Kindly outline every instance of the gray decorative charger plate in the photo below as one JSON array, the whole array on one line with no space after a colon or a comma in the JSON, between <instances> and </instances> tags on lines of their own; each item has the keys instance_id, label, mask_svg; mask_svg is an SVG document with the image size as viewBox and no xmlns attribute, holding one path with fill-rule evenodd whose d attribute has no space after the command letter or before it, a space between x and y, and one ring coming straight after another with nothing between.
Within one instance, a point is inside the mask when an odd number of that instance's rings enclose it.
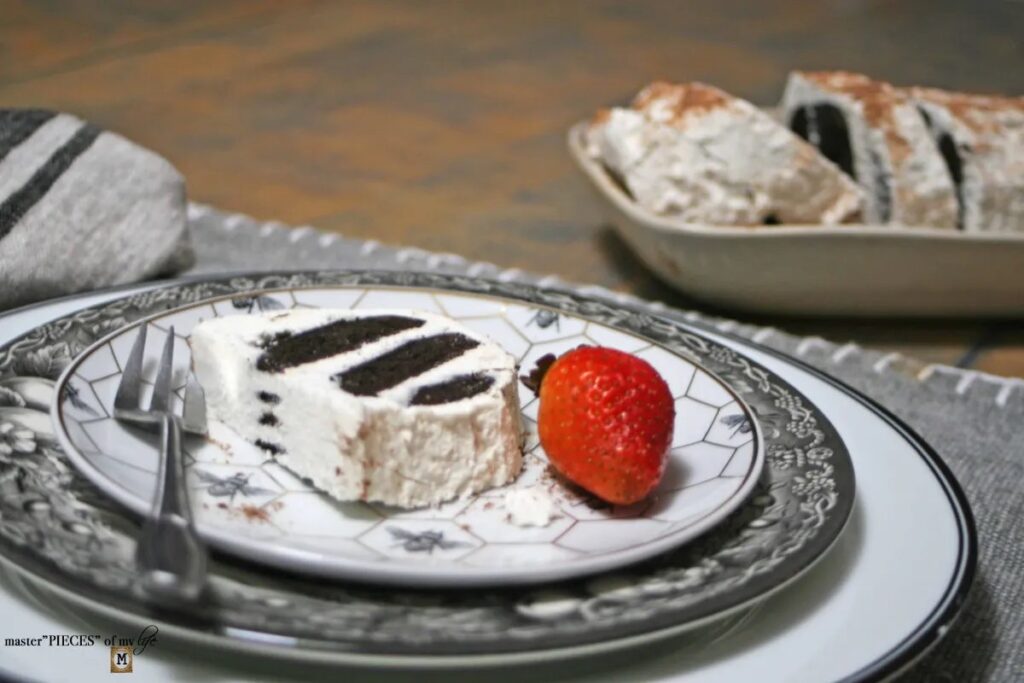
<instances>
[{"instance_id":1,"label":"gray decorative charger plate","mask_svg":"<svg viewBox=\"0 0 1024 683\"><path fill-rule=\"evenodd\" d=\"M111 611L162 622L244 643L270 645L353 661L398 661L402 657L482 655L564 649L629 638L689 623L695 624L745 606L802 573L835 541L849 516L854 496L853 468L844 445L825 416L778 377L731 350L664 320L600 302L531 286L433 274L336 272L265 275L176 285L137 294L54 321L0 348L0 436L0 553L22 571ZM764 432L768 465L751 499L717 528L691 544L616 574L552 585L542 590L408 591L306 581L226 561L214 562L209 599L193 611L158 615L132 595L134 538L138 521L108 500L69 465L56 443L37 379L54 380L78 353L112 331L163 310L225 295L329 285L348 286L382 285L454 290L529 302L639 334L695 360L725 380L752 408Z\"/></svg>"},{"instance_id":2,"label":"gray decorative charger plate","mask_svg":"<svg viewBox=\"0 0 1024 683\"><path fill-rule=\"evenodd\" d=\"M163 339L174 329L176 401L180 403L191 365L189 339L193 328L203 320L265 312L322 308L362 310L400 309L442 314L483 335L513 355L524 372L547 354L561 354L582 344L600 345L631 353L651 363L666 380L674 398L677 417L665 475L653 494L632 506L611 506L552 477L537 431L538 400L532 391L518 392L525 431L524 468L513 483L432 507L404 510L373 503L339 503L293 474L265 449L245 440L224 424L210 419L208 437L184 439L186 479L198 531L213 547L259 563L301 573L404 587L455 587L536 584L593 574L635 563L684 544L717 525L748 499L764 467L763 439L751 409L725 383L696 362L643 338L564 312L477 294L368 285L364 286L266 290L258 295L228 296L182 306L122 327L79 354L58 379L53 413L58 442L75 467L108 496L142 516L152 510L160 458L151 437L110 418L122 371L142 325L149 331L142 380L148 391L156 372ZM548 525L524 528L511 522L505 496L512 490L544 490L557 508Z\"/></svg>"}]
</instances>

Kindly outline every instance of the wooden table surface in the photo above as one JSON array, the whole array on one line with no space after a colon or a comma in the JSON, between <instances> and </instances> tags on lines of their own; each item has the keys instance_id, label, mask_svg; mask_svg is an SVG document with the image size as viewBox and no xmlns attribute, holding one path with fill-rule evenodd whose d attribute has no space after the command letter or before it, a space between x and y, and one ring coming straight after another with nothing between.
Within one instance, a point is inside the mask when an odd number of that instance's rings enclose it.
<instances>
[{"instance_id":1,"label":"wooden table surface","mask_svg":"<svg viewBox=\"0 0 1024 683\"><path fill-rule=\"evenodd\" d=\"M40 106L68 110L128 136L170 158L187 177L191 198L230 210L387 242L445 251L633 292L685 307L705 307L663 286L644 270L600 217L564 146L566 128L600 106L627 101L640 86L654 79L705 80L761 104L776 103L788 69L846 67L899 83L1024 94L1024 4L1018 0L908 0L897 2L850 0L755 2L732 0L641 2L425 2L390 0L355 2L229 0L213 3L197 0L0 2L0 106ZM847 320L775 318L732 313L762 324L1011 376L1024 376L1024 326L1021 321L947 320Z\"/></svg>"}]
</instances>

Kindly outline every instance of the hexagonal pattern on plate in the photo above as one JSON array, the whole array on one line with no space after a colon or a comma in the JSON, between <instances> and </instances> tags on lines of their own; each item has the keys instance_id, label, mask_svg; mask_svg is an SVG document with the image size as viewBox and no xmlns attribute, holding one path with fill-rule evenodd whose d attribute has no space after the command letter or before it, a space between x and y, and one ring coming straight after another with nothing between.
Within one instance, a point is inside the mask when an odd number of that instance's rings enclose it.
<instances>
[{"instance_id":1,"label":"hexagonal pattern on plate","mask_svg":"<svg viewBox=\"0 0 1024 683\"><path fill-rule=\"evenodd\" d=\"M641 337L618 331L601 324L591 322L586 326L585 335L597 345L615 348L628 353L635 353L651 345L651 342Z\"/></svg>"},{"instance_id":2,"label":"hexagonal pattern on plate","mask_svg":"<svg viewBox=\"0 0 1024 683\"><path fill-rule=\"evenodd\" d=\"M521 359L530 347L530 342L526 339L502 317L488 317L463 320L458 322L473 331L484 335L496 343L500 344L505 350L517 359Z\"/></svg>"},{"instance_id":3,"label":"hexagonal pattern on plate","mask_svg":"<svg viewBox=\"0 0 1024 683\"><path fill-rule=\"evenodd\" d=\"M67 435L71 442L78 450L93 453L99 453L96 446L77 420L73 418L66 418L63 422Z\"/></svg>"},{"instance_id":4,"label":"hexagonal pattern on plate","mask_svg":"<svg viewBox=\"0 0 1024 683\"><path fill-rule=\"evenodd\" d=\"M140 469L129 464L109 457L101 453L97 453L90 456L90 462L108 477L116 479L127 489L132 491L145 498L151 499L155 492L157 479L155 473Z\"/></svg>"},{"instance_id":5,"label":"hexagonal pattern on plate","mask_svg":"<svg viewBox=\"0 0 1024 683\"><path fill-rule=\"evenodd\" d=\"M270 313L289 310L295 307L295 301L290 292L265 292L251 296L238 296L213 302L213 306L218 316L247 315L251 314Z\"/></svg>"},{"instance_id":6,"label":"hexagonal pattern on plate","mask_svg":"<svg viewBox=\"0 0 1024 683\"><path fill-rule=\"evenodd\" d=\"M472 501L469 497L445 502L436 506L411 509L405 509L389 506L375 502L368 503L368 505L378 512L382 518L398 520L411 519L442 519L446 520L453 519L467 508Z\"/></svg>"},{"instance_id":7,"label":"hexagonal pattern on plate","mask_svg":"<svg viewBox=\"0 0 1024 683\"><path fill-rule=\"evenodd\" d=\"M104 401L93 385L110 383L115 386L121 375L116 375L90 383L76 374L70 377L65 385L63 400L63 410L68 416L84 422L108 416L106 405L112 405L112 398L109 403Z\"/></svg>"},{"instance_id":8,"label":"hexagonal pattern on plate","mask_svg":"<svg viewBox=\"0 0 1024 683\"><path fill-rule=\"evenodd\" d=\"M698 369L689 388L687 395L695 399L716 407L722 407L734 400L733 396L724 388L720 382L703 371Z\"/></svg>"},{"instance_id":9,"label":"hexagonal pattern on plate","mask_svg":"<svg viewBox=\"0 0 1024 683\"><path fill-rule=\"evenodd\" d=\"M700 442L672 449L670 453L670 463L657 489L662 492L676 490L718 477L733 456L735 449L716 445L705 442Z\"/></svg>"},{"instance_id":10,"label":"hexagonal pattern on plate","mask_svg":"<svg viewBox=\"0 0 1024 683\"><path fill-rule=\"evenodd\" d=\"M675 416L672 442L671 447L675 447L702 441L708 431L712 426L714 420L718 413L717 409L698 402L684 396L675 400Z\"/></svg>"},{"instance_id":11,"label":"hexagonal pattern on plate","mask_svg":"<svg viewBox=\"0 0 1024 683\"><path fill-rule=\"evenodd\" d=\"M600 552L604 553L633 547L644 544L665 532L668 528L664 522L648 519L618 519L611 521L579 521L559 539L557 545L585 552Z\"/></svg>"},{"instance_id":12,"label":"hexagonal pattern on plate","mask_svg":"<svg viewBox=\"0 0 1024 683\"><path fill-rule=\"evenodd\" d=\"M259 468L231 464L221 465L206 463L197 463L186 468L186 482L189 489L195 491L205 499L211 499L215 502L244 503L249 505L262 506L279 496L283 491L282 487Z\"/></svg>"},{"instance_id":13,"label":"hexagonal pattern on plate","mask_svg":"<svg viewBox=\"0 0 1024 683\"><path fill-rule=\"evenodd\" d=\"M113 401L122 376L118 374L92 382L92 386L102 405L110 407L112 412ZM145 379L141 385L140 396L140 406L148 406L152 396L154 387L151 381ZM180 412L182 405L182 400L178 392L173 392L171 398L171 405L174 410ZM88 401L88 392L81 390L79 396ZM184 378L184 371L174 373L181 378Z\"/></svg>"},{"instance_id":14,"label":"hexagonal pattern on plate","mask_svg":"<svg viewBox=\"0 0 1024 683\"><path fill-rule=\"evenodd\" d=\"M537 421L525 415L522 421L523 437L523 449L525 453L529 453L539 449L540 443Z\"/></svg>"},{"instance_id":15,"label":"hexagonal pattern on plate","mask_svg":"<svg viewBox=\"0 0 1024 683\"><path fill-rule=\"evenodd\" d=\"M525 389L519 393L520 397L521 411L522 415L530 421L536 424L538 418L539 406L539 398L532 392Z\"/></svg>"},{"instance_id":16,"label":"hexagonal pattern on plate","mask_svg":"<svg viewBox=\"0 0 1024 683\"><path fill-rule=\"evenodd\" d=\"M650 505L650 501L646 499L635 504L623 506L608 503L593 497L588 500L572 503L567 506L562 505L562 510L569 516L580 521L610 520L643 517Z\"/></svg>"},{"instance_id":17,"label":"hexagonal pattern on plate","mask_svg":"<svg viewBox=\"0 0 1024 683\"><path fill-rule=\"evenodd\" d=\"M587 344L588 340L580 334L550 342L534 343L529 350L523 357L520 363L520 374L527 374L533 370L538 359L548 354L553 354L557 357L581 345ZM522 393L528 393L524 388Z\"/></svg>"},{"instance_id":18,"label":"hexagonal pattern on plate","mask_svg":"<svg viewBox=\"0 0 1024 683\"><path fill-rule=\"evenodd\" d=\"M397 290L368 290L365 295L352 307L360 310L375 309L406 309L431 313L442 314L443 312L435 299L431 294L422 292L409 292Z\"/></svg>"},{"instance_id":19,"label":"hexagonal pattern on plate","mask_svg":"<svg viewBox=\"0 0 1024 683\"><path fill-rule=\"evenodd\" d=\"M583 332L587 324L585 320L568 316L564 314L557 314L549 309L516 304L510 304L507 308L505 315L515 328L532 342L541 343L576 336L580 336L580 343L584 343Z\"/></svg>"},{"instance_id":20,"label":"hexagonal pattern on plate","mask_svg":"<svg viewBox=\"0 0 1024 683\"><path fill-rule=\"evenodd\" d=\"M447 315L455 319L460 319L469 317L500 316L504 314L506 307L504 302L480 297L455 295L446 293L436 295L437 300Z\"/></svg>"},{"instance_id":21,"label":"hexagonal pattern on plate","mask_svg":"<svg viewBox=\"0 0 1024 683\"><path fill-rule=\"evenodd\" d=\"M727 479L715 478L675 491L658 494L648 513L652 518L675 522L680 522L698 516L703 517L712 512L734 494L736 487L735 481Z\"/></svg>"},{"instance_id":22,"label":"hexagonal pattern on plate","mask_svg":"<svg viewBox=\"0 0 1024 683\"><path fill-rule=\"evenodd\" d=\"M730 476L737 477L746 475L750 469L754 456L754 449L753 442L749 442L737 448L735 453L724 470L721 472L721 476Z\"/></svg>"},{"instance_id":23,"label":"hexagonal pattern on plate","mask_svg":"<svg viewBox=\"0 0 1024 683\"><path fill-rule=\"evenodd\" d=\"M255 306L263 313L272 313L276 311L292 309L295 304L293 296L289 291L276 292L272 291L263 293L255 297Z\"/></svg>"},{"instance_id":24,"label":"hexagonal pattern on plate","mask_svg":"<svg viewBox=\"0 0 1024 683\"><path fill-rule=\"evenodd\" d=\"M482 541L452 521L434 520L386 520L358 538L360 542L388 557L427 562L449 562L460 558L482 545Z\"/></svg>"},{"instance_id":25,"label":"hexagonal pattern on plate","mask_svg":"<svg viewBox=\"0 0 1024 683\"><path fill-rule=\"evenodd\" d=\"M753 440L753 425L737 402L733 401L721 408L715 418L709 431L705 438L709 442L726 446L737 447Z\"/></svg>"},{"instance_id":26,"label":"hexagonal pattern on plate","mask_svg":"<svg viewBox=\"0 0 1024 683\"><path fill-rule=\"evenodd\" d=\"M75 374L84 380L89 381L99 379L120 372L120 368L117 363L109 344L104 344L98 348L76 368Z\"/></svg>"},{"instance_id":27,"label":"hexagonal pattern on plate","mask_svg":"<svg viewBox=\"0 0 1024 683\"><path fill-rule=\"evenodd\" d=\"M151 472L156 472L159 462L159 456L154 437L144 432L130 430L114 420L109 418L98 421L82 423L81 426L101 453L135 467Z\"/></svg>"},{"instance_id":28,"label":"hexagonal pattern on plate","mask_svg":"<svg viewBox=\"0 0 1024 683\"><path fill-rule=\"evenodd\" d=\"M164 342L168 333L164 330L152 324L147 324L147 332L146 345L144 351L141 377L147 382L151 384L155 379ZM191 356L187 342L176 333L174 343L175 371L172 384L176 388L184 385L188 366L188 360ZM130 332L116 336L110 342L110 346L121 367L125 366L138 333L138 328L133 328Z\"/></svg>"},{"instance_id":29,"label":"hexagonal pattern on plate","mask_svg":"<svg viewBox=\"0 0 1024 683\"><path fill-rule=\"evenodd\" d=\"M514 483L514 488L522 488L529 487L542 482L553 481L548 475L548 465L542 449L538 449L534 452L524 455L522 470ZM504 496L509 487L503 487L483 492L479 495L489 497Z\"/></svg>"},{"instance_id":30,"label":"hexagonal pattern on plate","mask_svg":"<svg viewBox=\"0 0 1024 683\"><path fill-rule=\"evenodd\" d=\"M346 309L353 307L365 294L365 289L339 289L299 289L293 290L292 294L297 304L314 308L323 308Z\"/></svg>"},{"instance_id":31,"label":"hexagonal pattern on plate","mask_svg":"<svg viewBox=\"0 0 1024 683\"><path fill-rule=\"evenodd\" d=\"M182 337L188 337L195 326L201 322L216 317L217 313L212 305L207 304L187 308L169 315L162 317L157 321L152 322L152 326L163 331L169 330L173 326L176 335ZM147 339L147 343L152 343L151 339Z\"/></svg>"},{"instance_id":32,"label":"hexagonal pattern on plate","mask_svg":"<svg viewBox=\"0 0 1024 683\"><path fill-rule=\"evenodd\" d=\"M208 425L208 436L201 438L186 438L184 447L200 462L207 462L217 464L229 464L253 466L259 466L265 462L269 456L244 439L236 432L222 423L212 420Z\"/></svg>"},{"instance_id":33,"label":"hexagonal pattern on plate","mask_svg":"<svg viewBox=\"0 0 1024 683\"><path fill-rule=\"evenodd\" d=\"M510 514L499 499L480 498L473 502L456 521L473 534L488 543L531 543L552 542L573 524L573 520L563 515L559 515L546 526L542 527L531 526L521 527L514 525L510 520Z\"/></svg>"},{"instance_id":34,"label":"hexagonal pattern on plate","mask_svg":"<svg viewBox=\"0 0 1024 683\"><path fill-rule=\"evenodd\" d=\"M481 567L504 567L537 566L575 560L580 556L580 552L548 543L518 544L488 544L470 553L461 560L465 565Z\"/></svg>"},{"instance_id":35,"label":"hexagonal pattern on plate","mask_svg":"<svg viewBox=\"0 0 1024 683\"><path fill-rule=\"evenodd\" d=\"M325 557L341 556L370 561L382 561L385 556L356 540L334 536L325 536L288 534L289 545L305 551L317 553Z\"/></svg>"},{"instance_id":36,"label":"hexagonal pattern on plate","mask_svg":"<svg viewBox=\"0 0 1024 683\"><path fill-rule=\"evenodd\" d=\"M673 397L677 397L685 394L692 380L695 370L694 365L661 347L653 346L636 353L637 357L641 358L650 363L666 382Z\"/></svg>"},{"instance_id":37,"label":"hexagonal pattern on plate","mask_svg":"<svg viewBox=\"0 0 1024 683\"><path fill-rule=\"evenodd\" d=\"M281 506L272 514L272 521L283 530L290 534L325 536L355 539L380 523L382 518L376 510L361 502L338 502L321 493L288 492L280 500Z\"/></svg>"},{"instance_id":38,"label":"hexagonal pattern on plate","mask_svg":"<svg viewBox=\"0 0 1024 683\"><path fill-rule=\"evenodd\" d=\"M273 502L266 508L242 502L233 504L208 498L201 501L193 501L192 508L197 525L204 525L242 537L255 540L276 539L283 537L283 532L271 520L271 509L277 503Z\"/></svg>"},{"instance_id":39,"label":"hexagonal pattern on plate","mask_svg":"<svg viewBox=\"0 0 1024 683\"><path fill-rule=\"evenodd\" d=\"M316 491L310 482L306 481L272 459L263 462L260 466L263 471L274 480L286 491L290 491L311 493Z\"/></svg>"}]
</instances>

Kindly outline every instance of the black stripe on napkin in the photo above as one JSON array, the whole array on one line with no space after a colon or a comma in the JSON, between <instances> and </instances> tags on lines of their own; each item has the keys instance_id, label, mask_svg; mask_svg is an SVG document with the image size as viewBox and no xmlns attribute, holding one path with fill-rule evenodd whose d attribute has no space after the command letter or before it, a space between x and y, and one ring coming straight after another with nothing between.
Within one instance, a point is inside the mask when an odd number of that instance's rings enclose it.
<instances>
[{"instance_id":1,"label":"black stripe on napkin","mask_svg":"<svg viewBox=\"0 0 1024 683\"><path fill-rule=\"evenodd\" d=\"M0 239L6 236L22 217L50 190L53 185L78 157L90 147L102 131L91 124L85 124L35 172L25 185L10 195L0 206Z\"/></svg>"},{"instance_id":2,"label":"black stripe on napkin","mask_svg":"<svg viewBox=\"0 0 1024 683\"><path fill-rule=\"evenodd\" d=\"M411 341L362 364L334 376L342 389L352 394L362 396L373 396L459 356L477 346L479 342L459 333L446 333Z\"/></svg>"},{"instance_id":3,"label":"black stripe on napkin","mask_svg":"<svg viewBox=\"0 0 1024 683\"><path fill-rule=\"evenodd\" d=\"M44 124L56 115L56 112L38 109L12 109L8 110L0 110L0 162L6 157L8 153L23 142Z\"/></svg>"}]
</instances>

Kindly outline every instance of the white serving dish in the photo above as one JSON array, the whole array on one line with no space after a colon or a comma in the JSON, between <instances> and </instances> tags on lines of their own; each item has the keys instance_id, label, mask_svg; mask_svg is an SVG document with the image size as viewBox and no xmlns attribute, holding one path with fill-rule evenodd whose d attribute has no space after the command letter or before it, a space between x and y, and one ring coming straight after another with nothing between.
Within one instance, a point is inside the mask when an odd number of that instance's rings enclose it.
<instances>
[{"instance_id":1,"label":"white serving dish","mask_svg":"<svg viewBox=\"0 0 1024 683\"><path fill-rule=\"evenodd\" d=\"M767 313L809 315L935 316L1018 316L1024 313L1024 234L970 234L936 229L865 225L824 226L802 225L751 227L717 226L684 223L651 213L636 204L608 174L600 162L587 155L583 141L584 122L570 129L568 142L573 158L595 188L608 219L643 262L667 283L694 297L716 305Z\"/></svg>"}]
</instances>

